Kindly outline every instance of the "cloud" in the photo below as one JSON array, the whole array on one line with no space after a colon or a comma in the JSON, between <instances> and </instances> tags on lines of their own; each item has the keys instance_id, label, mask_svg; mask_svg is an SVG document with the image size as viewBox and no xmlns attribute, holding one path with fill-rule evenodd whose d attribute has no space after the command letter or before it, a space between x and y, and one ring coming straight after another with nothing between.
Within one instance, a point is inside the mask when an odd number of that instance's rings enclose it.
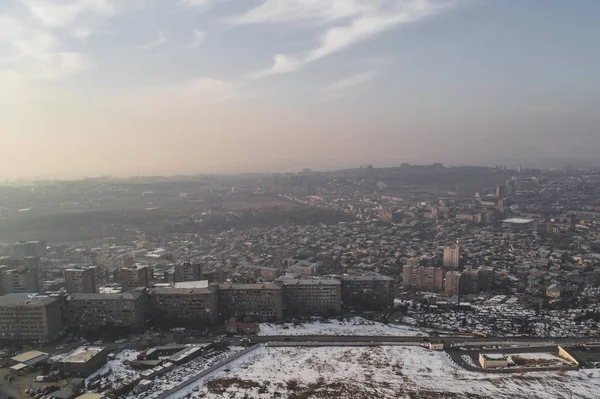
<instances>
[{"instance_id":1,"label":"cloud","mask_svg":"<svg viewBox=\"0 0 600 399\"><path fill-rule=\"evenodd\" d=\"M206 36L204 32L200 30L193 30L192 33L193 37L192 41L189 45L185 46L190 49L196 48L202 44Z\"/></svg>"},{"instance_id":2,"label":"cloud","mask_svg":"<svg viewBox=\"0 0 600 399\"><path fill-rule=\"evenodd\" d=\"M327 87L327 91L332 92L337 92L350 89L367 83L373 80L377 75L377 71L373 70L365 72L352 75L339 80L333 83Z\"/></svg>"},{"instance_id":3,"label":"cloud","mask_svg":"<svg viewBox=\"0 0 600 399\"><path fill-rule=\"evenodd\" d=\"M250 75L254 78L259 78L267 76L274 74L280 74L292 72L298 70L302 66L299 60L291 56L282 54L279 54L274 57L274 64L268 71L263 71Z\"/></svg>"},{"instance_id":4,"label":"cloud","mask_svg":"<svg viewBox=\"0 0 600 399\"><path fill-rule=\"evenodd\" d=\"M3 66L32 80L56 80L84 71L90 66L91 62L87 56L70 48L72 38L84 40L94 33L99 26L105 19L115 15L117 8L125 7L124 3L117 0L15 0L24 6L9 8L0 17L0 46L6 54L0 61Z\"/></svg>"},{"instance_id":5,"label":"cloud","mask_svg":"<svg viewBox=\"0 0 600 399\"><path fill-rule=\"evenodd\" d=\"M140 46L139 49L143 50L147 50L155 48L160 46L167 42L167 40L162 30L161 30L159 31L158 32L158 36L156 39L149 42L145 44Z\"/></svg>"},{"instance_id":6,"label":"cloud","mask_svg":"<svg viewBox=\"0 0 600 399\"><path fill-rule=\"evenodd\" d=\"M184 6L191 7L205 6L210 4L215 0L180 0L180 4Z\"/></svg>"},{"instance_id":7,"label":"cloud","mask_svg":"<svg viewBox=\"0 0 600 399\"><path fill-rule=\"evenodd\" d=\"M441 2L437 0L415 0L375 1L365 6L349 0L330 0L326 2L327 7L319 7L316 0L295 0L289 3L272 0L266 0L262 5L246 14L234 18L230 21L235 23L284 22L288 20L312 18L329 21L336 20L348 20L343 24L331 25L322 33L315 48L299 55L279 54L275 56L274 64L268 69L258 72L253 76L260 77L296 71L308 64L346 49L360 42L367 40L384 32L400 26L418 21L424 18L438 13L453 3L449 1ZM260 13L256 10L263 8ZM289 60L294 60L292 64Z\"/></svg>"},{"instance_id":8,"label":"cloud","mask_svg":"<svg viewBox=\"0 0 600 399\"><path fill-rule=\"evenodd\" d=\"M378 0L289 0L285 1L277 0L264 0L261 4L245 13L240 14L227 18L225 22L235 25L253 24L262 23L283 23L295 21L310 20L317 20L323 22L330 22L352 17L365 13L376 11L382 1Z\"/></svg>"},{"instance_id":9,"label":"cloud","mask_svg":"<svg viewBox=\"0 0 600 399\"><path fill-rule=\"evenodd\" d=\"M32 15L40 21L43 25L54 28L61 27L65 27L70 25L77 21L78 17L87 13L108 15L114 13L114 5L108 0L72 0L66 1L44 0L22 0L27 7Z\"/></svg>"}]
</instances>

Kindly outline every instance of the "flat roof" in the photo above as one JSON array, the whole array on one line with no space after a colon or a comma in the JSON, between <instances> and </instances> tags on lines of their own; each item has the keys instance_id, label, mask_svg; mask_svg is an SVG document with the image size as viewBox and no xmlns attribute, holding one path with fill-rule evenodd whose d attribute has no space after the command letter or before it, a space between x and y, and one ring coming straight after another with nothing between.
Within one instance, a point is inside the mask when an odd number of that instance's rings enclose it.
<instances>
[{"instance_id":1,"label":"flat roof","mask_svg":"<svg viewBox=\"0 0 600 399\"><path fill-rule=\"evenodd\" d=\"M534 222L534 220L533 219L519 218L509 218L504 220L503 219L503 223L516 224L526 224Z\"/></svg>"},{"instance_id":2,"label":"flat roof","mask_svg":"<svg viewBox=\"0 0 600 399\"><path fill-rule=\"evenodd\" d=\"M196 281L178 282L174 283L174 288L184 288L188 289L193 288L208 288L209 284L209 280L200 280Z\"/></svg>"},{"instance_id":3,"label":"flat roof","mask_svg":"<svg viewBox=\"0 0 600 399\"><path fill-rule=\"evenodd\" d=\"M16 365L10 367L11 370L16 371L23 369L29 366L23 363L20 363Z\"/></svg>"},{"instance_id":4,"label":"flat roof","mask_svg":"<svg viewBox=\"0 0 600 399\"><path fill-rule=\"evenodd\" d=\"M16 293L11 293L11 294L0 296L0 307L21 307L25 306L30 307L44 307L49 305L57 301L57 299L53 297L38 295L39 294Z\"/></svg>"},{"instance_id":5,"label":"flat roof","mask_svg":"<svg viewBox=\"0 0 600 399\"><path fill-rule=\"evenodd\" d=\"M482 354L485 359L490 360L506 360L506 357L502 354Z\"/></svg>"},{"instance_id":6,"label":"flat roof","mask_svg":"<svg viewBox=\"0 0 600 399\"><path fill-rule=\"evenodd\" d=\"M181 287L174 288L170 288L158 287L160 288L155 288L150 291L152 294L159 295L208 295L214 293L214 288L179 288Z\"/></svg>"},{"instance_id":7,"label":"flat roof","mask_svg":"<svg viewBox=\"0 0 600 399\"><path fill-rule=\"evenodd\" d=\"M101 352L105 349L102 347L79 347L60 362L65 363L84 363L88 361Z\"/></svg>"},{"instance_id":8,"label":"flat roof","mask_svg":"<svg viewBox=\"0 0 600 399\"><path fill-rule=\"evenodd\" d=\"M96 393L87 393L77 397L76 399L105 399L106 397L104 395Z\"/></svg>"},{"instance_id":9,"label":"flat roof","mask_svg":"<svg viewBox=\"0 0 600 399\"><path fill-rule=\"evenodd\" d=\"M341 282L339 280L329 279L314 279L316 280L308 279L283 279L282 282L284 286L302 285L309 286L316 285L314 286L323 285L341 285Z\"/></svg>"},{"instance_id":10,"label":"flat roof","mask_svg":"<svg viewBox=\"0 0 600 399\"><path fill-rule=\"evenodd\" d=\"M180 361L184 359L188 356L196 352L201 350L203 348L200 346L190 346L183 350L178 352L171 356L167 358L169 361L176 362Z\"/></svg>"},{"instance_id":11,"label":"flat roof","mask_svg":"<svg viewBox=\"0 0 600 399\"><path fill-rule=\"evenodd\" d=\"M129 300L133 299L134 300L142 296L143 294L139 292L135 291L129 291L124 293L112 293L108 294L92 293L81 293L71 294L68 296L68 300L120 300L124 299Z\"/></svg>"},{"instance_id":12,"label":"flat roof","mask_svg":"<svg viewBox=\"0 0 600 399\"><path fill-rule=\"evenodd\" d=\"M277 290L282 289L280 285L272 283L266 283L244 284L220 283L219 282L218 288L222 290L226 290L230 289L237 290L251 290L266 289Z\"/></svg>"},{"instance_id":13,"label":"flat roof","mask_svg":"<svg viewBox=\"0 0 600 399\"><path fill-rule=\"evenodd\" d=\"M10 359L12 360L19 363L25 363L27 362L35 359L42 356L48 356L48 354L40 351L35 350L22 353Z\"/></svg>"},{"instance_id":14,"label":"flat roof","mask_svg":"<svg viewBox=\"0 0 600 399\"><path fill-rule=\"evenodd\" d=\"M341 280L348 281L393 281L394 279L388 276L378 275L364 275L360 276L341 276Z\"/></svg>"}]
</instances>

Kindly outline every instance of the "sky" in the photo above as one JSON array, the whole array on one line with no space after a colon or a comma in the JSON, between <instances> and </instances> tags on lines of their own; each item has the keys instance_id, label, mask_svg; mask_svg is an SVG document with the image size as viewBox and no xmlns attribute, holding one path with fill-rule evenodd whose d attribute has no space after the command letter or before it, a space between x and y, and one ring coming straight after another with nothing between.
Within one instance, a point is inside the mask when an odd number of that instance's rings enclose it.
<instances>
[{"instance_id":1,"label":"sky","mask_svg":"<svg viewBox=\"0 0 600 399\"><path fill-rule=\"evenodd\" d=\"M305 167L320 170L353 167L366 163L383 166L413 163L540 165L600 165L600 23L600 0L0 0L0 179L68 177L295 171Z\"/></svg>"}]
</instances>

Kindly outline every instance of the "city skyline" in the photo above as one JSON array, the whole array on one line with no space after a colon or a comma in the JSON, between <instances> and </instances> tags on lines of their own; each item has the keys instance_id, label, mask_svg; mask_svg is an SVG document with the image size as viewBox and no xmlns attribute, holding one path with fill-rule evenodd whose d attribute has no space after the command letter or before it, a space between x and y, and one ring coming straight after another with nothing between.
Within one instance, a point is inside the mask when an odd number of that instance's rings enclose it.
<instances>
[{"instance_id":1,"label":"city skyline","mask_svg":"<svg viewBox=\"0 0 600 399\"><path fill-rule=\"evenodd\" d=\"M0 113L5 151L0 179L33 178L71 178L102 175L120 176L292 171L307 167L322 171L368 164L383 166L440 162L451 165L520 165L534 167L597 166L600 83L594 77L600 63L595 41L600 29L595 22L600 6L596 1L549 0L543 3L525 0L380 0L369 2L354 0L250 0L242 2L226 0L182 0L178 2L94 0L58 1L8 0L0 16Z\"/></svg>"}]
</instances>

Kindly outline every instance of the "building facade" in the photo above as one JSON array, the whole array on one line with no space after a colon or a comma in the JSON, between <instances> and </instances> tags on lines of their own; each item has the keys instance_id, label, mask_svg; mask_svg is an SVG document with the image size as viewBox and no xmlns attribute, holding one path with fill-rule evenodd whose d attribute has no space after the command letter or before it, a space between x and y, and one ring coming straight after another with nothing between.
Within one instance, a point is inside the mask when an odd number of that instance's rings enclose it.
<instances>
[{"instance_id":1,"label":"building facade","mask_svg":"<svg viewBox=\"0 0 600 399\"><path fill-rule=\"evenodd\" d=\"M341 313L341 281L332 279L324 280L307 280L288 279L282 280L283 296L283 313L288 316L333 315Z\"/></svg>"},{"instance_id":2,"label":"building facade","mask_svg":"<svg viewBox=\"0 0 600 399\"><path fill-rule=\"evenodd\" d=\"M65 269L64 273L65 283L65 288L68 293L97 293L96 274L96 267L89 267L87 268L77 268Z\"/></svg>"},{"instance_id":3,"label":"building facade","mask_svg":"<svg viewBox=\"0 0 600 399\"><path fill-rule=\"evenodd\" d=\"M448 246L444 248L443 257L443 266L447 268L452 268L454 269L459 267L460 259L460 249L458 245L453 246Z\"/></svg>"},{"instance_id":4,"label":"building facade","mask_svg":"<svg viewBox=\"0 0 600 399\"><path fill-rule=\"evenodd\" d=\"M170 327L187 327L197 329L211 326L217 321L218 315L218 300L217 289L213 286L206 288L194 288L190 289L170 288L156 288L149 290L149 299L148 306L150 318L154 324L152 325Z\"/></svg>"},{"instance_id":5,"label":"building facade","mask_svg":"<svg viewBox=\"0 0 600 399\"><path fill-rule=\"evenodd\" d=\"M439 268L419 266L403 265L403 288L407 290L417 290L438 292L443 290L443 285L444 279L443 274L443 270Z\"/></svg>"},{"instance_id":6,"label":"building facade","mask_svg":"<svg viewBox=\"0 0 600 399\"><path fill-rule=\"evenodd\" d=\"M94 331L103 328L121 328L130 331L142 331L145 327L145 310L144 295L137 291L129 291L129 292L117 294L74 294L67 297L63 314L66 326L75 330L88 331Z\"/></svg>"},{"instance_id":7,"label":"building facade","mask_svg":"<svg viewBox=\"0 0 600 399\"><path fill-rule=\"evenodd\" d=\"M445 294L451 296L455 296L453 295L459 296L463 294L462 290L462 286L463 282L462 273L455 271L451 271L445 274Z\"/></svg>"},{"instance_id":8,"label":"building facade","mask_svg":"<svg viewBox=\"0 0 600 399\"><path fill-rule=\"evenodd\" d=\"M220 319L227 320L234 318L240 321L271 321L280 320L283 316L283 298L281 285L276 283L246 284L220 283L216 285L218 287L219 309Z\"/></svg>"},{"instance_id":9,"label":"building facade","mask_svg":"<svg viewBox=\"0 0 600 399\"><path fill-rule=\"evenodd\" d=\"M394 279L387 276L375 275L369 276L341 276L342 302L344 307L360 310L378 310L392 307L395 295L394 288Z\"/></svg>"},{"instance_id":10,"label":"building facade","mask_svg":"<svg viewBox=\"0 0 600 399\"><path fill-rule=\"evenodd\" d=\"M139 266L135 266L120 268L120 281L123 292L124 291L132 290L141 287L150 287L151 274L149 266Z\"/></svg>"},{"instance_id":11,"label":"building facade","mask_svg":"<svg viewBox=\"0 0 600 399\"><path fill-rule=\"evenodd\" d=\"M41 292L41 288L38 269L28 268L20 268L18 269L6 270L2 271L2 282L4 294L17 293L37 293Z\"/></svg>"},{"instance_id":12,"label":"building facade","mask_svg":"<svg viewBox=\"0 0 600 399\"><path fill-rule=\"evenodd\" d=\"M0 297L0 341L45 343L53 340L58 337L62 330L60 301L55 298L44 296L36 296L32 297L26 294L12 294Z\"/></svg>"},{"instance_id":13,"label":"building facade","mask_svg":"<svg viewBox=\"0 0 600 399\"><path fill-rule=\"evenodd\" d=\"M183 262L183 263L175 265L174 282L182 282L203 280L203 269L201 264L188 262Z\"/></svg>"}]
</instances>

